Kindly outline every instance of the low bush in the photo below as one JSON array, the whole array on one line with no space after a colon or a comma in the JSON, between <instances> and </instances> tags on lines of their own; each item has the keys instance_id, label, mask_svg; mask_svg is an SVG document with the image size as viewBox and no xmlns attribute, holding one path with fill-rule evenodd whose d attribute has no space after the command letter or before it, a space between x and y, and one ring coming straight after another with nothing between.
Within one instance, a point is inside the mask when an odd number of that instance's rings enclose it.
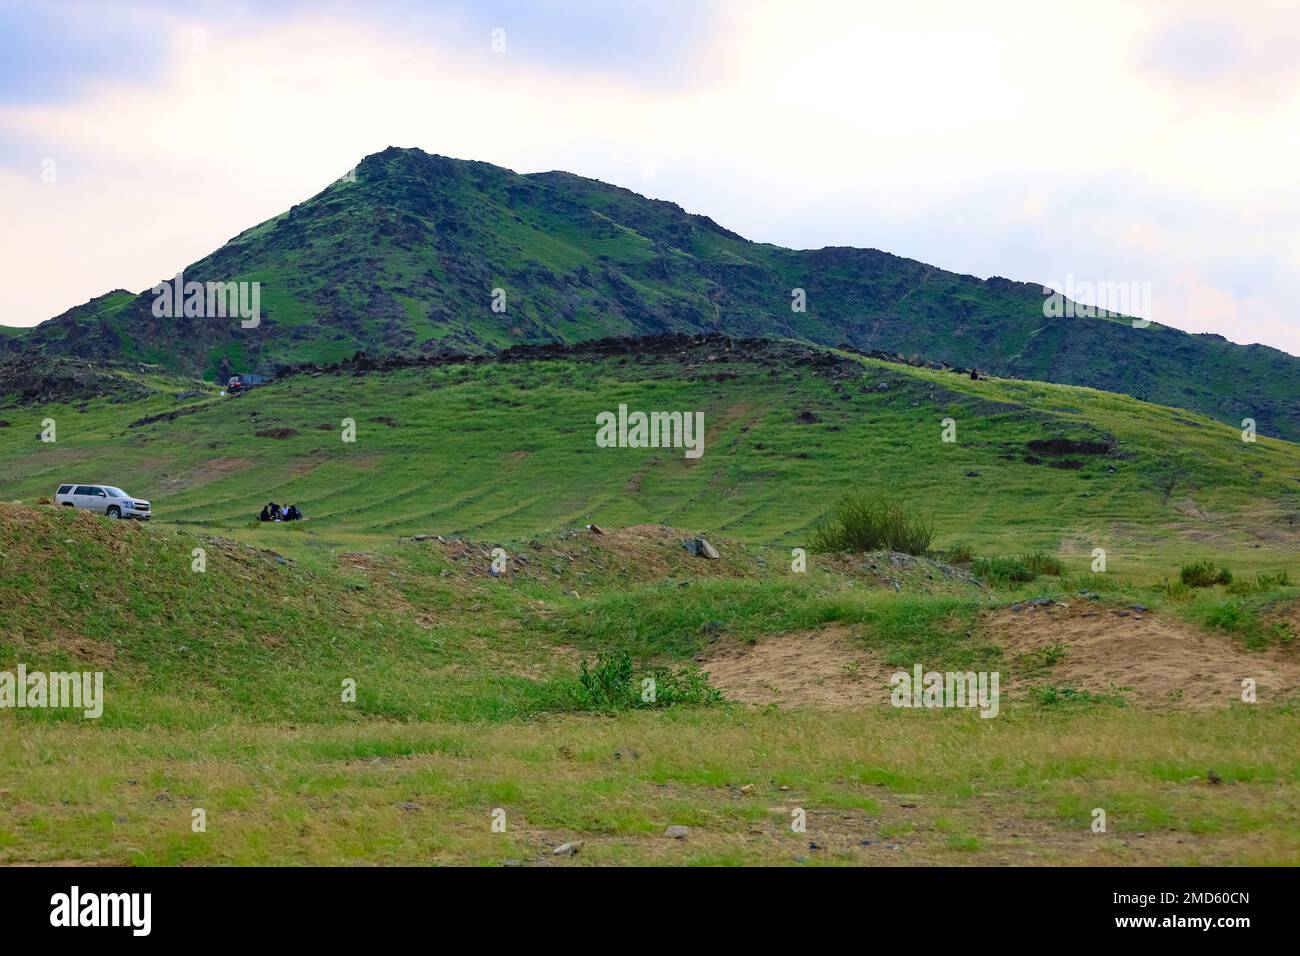
<instances>
[{"instance_id":1,"label":"low bush","mask_svg":"<svg viewBox=\"0 0 1300 956\"><path fill-rule=\"evenodd\" d=\"M957 565L970 564L975 560L976 556L972 547L965 543L958 543L943 552L944 559L950 564Z\"/></svg>"},{"instance_id":2,"label":"low bush","mask_svg":"<svg viewBox=\"0 0 1300 956\"><path fill-rule=\"evenodd\" d=\"M1061 576L1066 572L1063 563L1057 558L1039 550L1024 554L1021 558L1022 564L1034 575Z\"/></svg>"},{"instance_id":3,"label":"low bush","mask_svg":"<svg viewBox=\"0 0 1300 956\"><path fill-rule=\"evenodd\" d=\"M1233 579L1231 572L1226 568L1218 568L1211 562L1201 562L1183 566L1180 572L1180 581L1189 587L1208 587L1218 584L1230 584Z\"/></svg>"},{"instance_id":4,"label":"low bush","mask_svg":"<svg viewBox=\"0 0 1300 956\"><path fill-rule=\"evenodd\" d=\"M828 514L824 516L813 531L812 546L815 551L830 552L890 550L919 556L928 553L934 534L933 518L885 497L862 494L848 494L841 498Z\"/></svg>"},{"instance_id":5,"label":"low bush","mask_svg":"<svg viewBox=\"0 0 1300 956\"><path fill-rule=\"evenodd\" d=\"M1279 588L1291 586L1292 581L1285 570L1277 574L1260 573L1253 579L1245 578L1232 581L1227 588L1229 593L1240 595L1271 591Z\"/></svg>"},{"instance_id":6,"label":"low bush","mask_svg":"<svg viewBox=\"0 0 1300 956\"><path fill-rule=\"evenodd\" d=\"M1051 707L1076 704L1086 705L1095 704L1112 704L1122 708L1125 704L1123 697L1113 694L1099 694L1085 690L1048 685L1033 688L1031 692L1032 699L1042 707Z\"/></svg>"},{"instance_id":7,"label":"low bush","mask_svg":"<svg viewBox=\"0 0 1300 956\"><path fill-rule=\"evenodd\" d=\"M1037 575L1020 558L1010 557L997 557L993 558L979 558L972 563L972 573L987 583L999 586L1033 581Z\"/></svg>"},{"instance_id":8,"label":"low bush","mask_svg":"<svg viewBox=\"0 0 1300 956\"><path fill-rule=\"evenodd\" d=\"M660 667L638 673L629 651L623 649L598 656L594 666L590 668L586 659L582 659L576 683L571 687L571 697L579 710L604 712L631 709L664 708L679 705L710 705L722 703L722 694L708 683L707 675L692 663L676 669Z\"/></svg>"}]
</instances>

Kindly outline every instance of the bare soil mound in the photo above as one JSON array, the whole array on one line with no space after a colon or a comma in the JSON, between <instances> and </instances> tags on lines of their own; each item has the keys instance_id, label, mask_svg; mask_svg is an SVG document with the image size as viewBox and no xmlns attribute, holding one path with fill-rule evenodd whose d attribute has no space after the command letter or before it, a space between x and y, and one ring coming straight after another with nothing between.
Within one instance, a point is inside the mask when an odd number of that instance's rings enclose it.
<instances>
[{"instance_id":1,"label":"bare soil mound","mask_svg":"<svg viewBox=\"0 0 1300 956\"><path fill-rule=\"evenodd\" d=\"M710 683L721 691L728 700L757 705L800 706L838 710L878 705L888 701L890 668L854 638L849 627L833 626L822 629L796 632L764 638L753 645L734 641L719 642L700 666L709 674Z\"/></svg>"},{"instance_id":2,"label":"bare soil mound","mask_svg":"<svg viewBox=\"0 0 1300 956\"><path fill-rule=\"evenodd\" d=\"M1170 617L1127 609L1110 609L1077 602L1069 606L1022 607L1019 611L1003 608L984 621L985 637L1001 645L1009 662L1055 657L1046 649L1063 644L1063 654L1056 663L1043 667L1042 676L1015 682L1010 688L1014 696L1028 684L1048 684L1096 693L1120 694L1133 706L1201 708L1226 705L1241 700L1243 679L1254 679L1259 703L1281 703L1300 692L1300 655L1278 647L1259 652L1245 650L1228 634L1208 633Z\"/></svg>"},{"instance_id":3,"label":"bare soil mound","mask_svg":"<svg viewBox=\"0 0 1300 956\"><path fill-rule=\"evenodd\" d=\"M1025 700L1034 688L1046 686L1120 697L1130 706L1165 709L1220 708L1242 700L1243 679L1253 679L1258 704L1280 704L1300 696L1300 653L1280 646L1260 652L1246 650L1227 634L1207 633L1174 618L1128 609L1112 609L1079 602L1068 607L1023 605L991 612L981 624L982 636L1003 648L1000 686L1005 700ZM754 705L802 706L834 710L887 705L890 676L897 669L886 665L849 626L830 627L765 637L752 644L725 639L713 645L699 663L727 699Z\"/></svg>"}]
</instances>

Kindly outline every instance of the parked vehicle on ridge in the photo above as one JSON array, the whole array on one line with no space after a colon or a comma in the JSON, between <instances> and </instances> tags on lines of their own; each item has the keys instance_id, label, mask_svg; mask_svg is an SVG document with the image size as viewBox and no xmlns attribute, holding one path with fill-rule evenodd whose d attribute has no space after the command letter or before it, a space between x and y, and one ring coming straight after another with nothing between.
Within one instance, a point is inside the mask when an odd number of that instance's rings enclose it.
<instances>
[{"instance_id":1,"label":"parked vehicle on ridge","mask_svg":"<svg viewBox=\"0 0 1300 956\"><path fill-rule=\"evenodd\" d=\"M133 497L118 487L101 484L81 484L70 483L60 485L54 497L55 505L94 512L115 519L123 518L141 520L149 520L151 516L151 502Z\"/></svg>"}]
</instances>

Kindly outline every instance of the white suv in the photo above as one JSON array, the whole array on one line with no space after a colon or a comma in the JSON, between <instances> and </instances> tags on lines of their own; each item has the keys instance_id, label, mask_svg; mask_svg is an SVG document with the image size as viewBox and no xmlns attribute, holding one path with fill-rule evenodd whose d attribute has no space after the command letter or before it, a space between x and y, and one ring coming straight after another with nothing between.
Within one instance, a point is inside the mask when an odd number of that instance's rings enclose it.
<instances>
[{"instance_id":1,"label":"white suv","mask_svg":"<svg viewBox=\"0 0 1300 956\"><path fill-rule=\"evenodd\" d=\"M151 516L150 503L133 497L113 486L64 484L59 487L54 499L56 505L92 511L114 519L121 518L133 518L147 521Z\"/></svg>"}]
</instances>

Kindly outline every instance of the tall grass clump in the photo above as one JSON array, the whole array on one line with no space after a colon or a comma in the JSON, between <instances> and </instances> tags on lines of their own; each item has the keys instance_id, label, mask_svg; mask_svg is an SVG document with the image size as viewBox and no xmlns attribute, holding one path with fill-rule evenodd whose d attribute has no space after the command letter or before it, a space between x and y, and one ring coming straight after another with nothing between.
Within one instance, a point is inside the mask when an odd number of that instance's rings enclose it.
<instances>
[{"instance_id":1,"label":"tall grass clump","mask_svg":"<svg viewBox=\"0 0 1300 956\"><path fill-rule=\"evenodd\" d=\"M968 544L964 542L958 542L947 549L944 553L944 557L947 562L954 565L961 565L970 564L977 558L973 548Z\"/></svg>"},{"instance_id":2,"label":"tall grass clump","mask_svg":"<svg viewBox=\"0 0 1300 956\"><path fill-rule=\"evenodd\" d=\"M1230 594L1244 595L1271 591L1292 586L1292 580L1287 571L1284 570L1278 574L1258 573L1254 579L1244 578L1235 580L1226 588Z\"/></svg>"},{"instance_id":3,"label":"tall grass clump","mask_svg":"<svg viewBox=\"0 0 1300 956\"><path fill-rule=\"evenodd\" d=\"M1034 576L1063 576L1065 572L1064 565L1059 559L1040 550L1025 553L1021 558L1022 563Z\"/></svg>"},{"instance_id":4,"label":"tall grass clump","mask_svg":"<svg viewBox=\"0 0 1300 956\"><path fill-rule=\"evenodd\" d=\"M1201 562L1183 566L1180 571L1180 579L1183 584L1189 587L1208 587L1218 584L1228 585L1232 583L1233 577L1229 569L1225 568L1218 568L1211 562Z\"/></svg>"},{"instance_id":5,"label":"tall grass clump","mask_svg":"<svg viewBox=\"0 0 1300 956\"><path fill-rule=\"evenodd\" d=\"M1023 559L1015 557L995 557L991 558L977 558L972 564L972 573L979 579L996 586L1006 586L1017 583L1026 583L1034 580L1038 575L1026 565Z\"/></svg>"},{"instance_id":6,"label":"tall grass clump","mask_svg":"<svg viewBox=\"0 0 1300 956\"><path fill-rule=\"evenodd\" d=\"M832 552L888 550L922 556L928 552L935 533L933 518L885 497L859 493L844 495L814 528L811 544L815 551Z\"/></svg>"},{"instance_id":7,"label":"tall grass clump","mask_svg":"<svg viewBox=\"0 0 1300 956\"><path fill-rule=\"evenodd\" d=\"M621 649L599 655L594 666L589 666L587 659L582 660L577 680L570 688L571 700L578 710L601 712L648 708L662 708L683 705L708 706L723 703L722 693L708 683L708 675L691 662L677 669L660 667L637 673L630 652Z\"/></svg>"}]
</instances>

